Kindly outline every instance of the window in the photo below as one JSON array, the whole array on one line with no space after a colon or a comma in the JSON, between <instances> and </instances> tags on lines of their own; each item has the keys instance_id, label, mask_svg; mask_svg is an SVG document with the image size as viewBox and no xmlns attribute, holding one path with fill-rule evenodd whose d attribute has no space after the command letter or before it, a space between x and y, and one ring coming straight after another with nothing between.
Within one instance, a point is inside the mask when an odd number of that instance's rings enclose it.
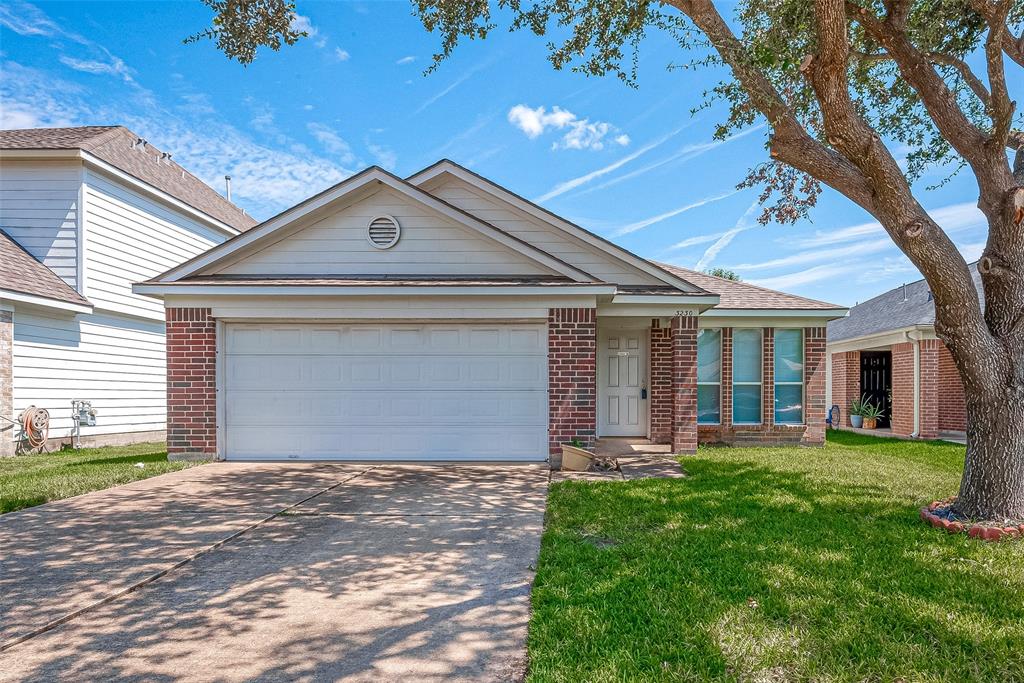
<instances>
[{"instance_id":1,"label":"window","mask_svg":"<svg viewBox=\"0 0 1024 683\"><path fill-rule=\"evenodd\" d=\"M697 337L697 424L719 424L721 420L721 329L699 329Z\"/></svg>"},{"instance_id":2,"label":"window","mask_svg":"<svg viewBox=\"0 0 1024 683\"><path fill-rule=\"evenodd\" d=\"M803 412L802 407L804 390L803 385L803 334L801 329L775 329L774 336L774 419L777 424L803 424Z\"/></svg>"},{"instance_id":3,"label":"window","mask_svg":"<svg viewBox=\"0 0 1024 683\"><path fill-rule=\"evenodd\" d=\"M733 424L759 424L761 420L762 334L761 329L735 329L733 333L733 351L732 356L733 378Z\"/></svg>"}]
</instances>

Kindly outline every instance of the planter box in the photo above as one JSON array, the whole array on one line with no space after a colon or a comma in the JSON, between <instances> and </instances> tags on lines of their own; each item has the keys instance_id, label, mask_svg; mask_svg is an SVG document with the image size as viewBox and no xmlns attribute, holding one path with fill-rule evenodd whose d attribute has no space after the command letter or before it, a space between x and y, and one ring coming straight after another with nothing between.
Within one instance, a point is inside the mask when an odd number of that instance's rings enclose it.
<instances>
[{"instance_id":1,"label":"planter box","mask_svg":"<svg viewBox=\"0 0 1024 683\"><path fill-rule=\"evenodd\" d=\"M582 471L587 471L595 458L594 454L586 450L569 445L562 444L562 461L561 466L563 470Z\"/></svg>"}]
</instances>

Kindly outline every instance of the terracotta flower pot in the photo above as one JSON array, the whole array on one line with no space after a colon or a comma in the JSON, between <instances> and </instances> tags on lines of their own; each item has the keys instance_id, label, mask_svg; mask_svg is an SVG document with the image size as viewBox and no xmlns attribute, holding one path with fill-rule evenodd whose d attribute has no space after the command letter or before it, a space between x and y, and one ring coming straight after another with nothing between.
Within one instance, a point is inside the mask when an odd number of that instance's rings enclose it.
<instances>
[{"instance_id":1,"label":"terracotta flower pot","mask_svg":"<svg viewBox=\"0 0 1024 683\"><path fill-rule=\"evenodd\" d=\"M865 417L863 420L863 428L868 429L872 429L872 430L877 428L877 418L869 418Z\"/></svg>"},{"instance_id":2,"label":"terracotta flower pot","mask_svg":"<svg viewBox=\"0 0 1024 683\"><path fill-rule=\"evenodd\" d=\"M563 470L582 471L586 471L594 460L594 454L584 449L566 444L562 444L562 461L561 465Z\"/></svg>"}]
</instances>

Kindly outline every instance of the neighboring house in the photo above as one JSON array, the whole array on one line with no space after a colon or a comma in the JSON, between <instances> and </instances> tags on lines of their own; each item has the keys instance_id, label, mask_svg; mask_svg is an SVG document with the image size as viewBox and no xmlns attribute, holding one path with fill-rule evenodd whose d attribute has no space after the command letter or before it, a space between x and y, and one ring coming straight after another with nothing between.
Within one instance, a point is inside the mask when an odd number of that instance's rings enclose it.
<instances>
[{"instance_id":1,"label":"neighboring house","mask_svg":"<svg viewBox=\"0 0 1024 683\"><path fill-rule=\"evenodd\" d=\"M951 355L944 344L935 334L935 306L928 284L924 279L891 290L851 308L848 317L830 322L828 326L828 352L830 359L830 406L839 405L841 426L849 427L849 407L855 398L866 396L883 408L884 415L878 426L896 435L932 439L944 432L962 432L967 429L963 386ZM983 300L982 284L975 263L970 266L979 298Z\"/></svg>"},{"instance_id":2,"label":"neighboring house","mask_svg":"<svg viewBox=\"0 0 1024 683\"><path fill-rule=\"evenodd\" d=\"M162 153L124 127L0 130L0 374L0 454L12 454L19 431L12 423L24 409L32 405L50 411L50 438L66 441L72 431L71 400L89 400L98 414L96 427L82 427L82 443L93 445L165 438L165 386L164 313L161 304L132 292L131 283L155 275L254 225L255 221Z\"/></svg>"},{"instance_id":3,"label":"neighboring house","mask_svg":"<svg viewBox=\"0 0 1024 683\"><path fill-rule=\"evenodd\" d=\"M825 436L825 322L845 314L845 308L649 262L451 162L442 161L404 180L373 166L158 277L135 285L135 292L164 298L168 323L168 451L240 459L546 460L557 461L560 444L574 440L591 447L597 437L629 437L671 444L675 452L694 452L699 441L821 444Z\"/></svg>"}]
</instances>

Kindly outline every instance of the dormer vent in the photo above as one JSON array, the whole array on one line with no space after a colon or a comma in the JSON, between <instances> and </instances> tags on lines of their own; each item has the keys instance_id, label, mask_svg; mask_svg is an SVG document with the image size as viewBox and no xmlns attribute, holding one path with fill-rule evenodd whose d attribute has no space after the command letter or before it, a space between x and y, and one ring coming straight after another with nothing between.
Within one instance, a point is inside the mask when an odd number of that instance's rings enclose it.
<instances>
[{"instance_id":1,"label":"dormer vent","mask_svg":"<svg viewBox=\"0 0 1024 683\"><path fill-rule=\"evenodd\" d=\"M382 215L373 218L370 222L367 228L367 238L371 245L379 249L387 249L393 247L398 241L400 237L401 229L397 219L389 215Z\"/></svg>"}]
</instances>

